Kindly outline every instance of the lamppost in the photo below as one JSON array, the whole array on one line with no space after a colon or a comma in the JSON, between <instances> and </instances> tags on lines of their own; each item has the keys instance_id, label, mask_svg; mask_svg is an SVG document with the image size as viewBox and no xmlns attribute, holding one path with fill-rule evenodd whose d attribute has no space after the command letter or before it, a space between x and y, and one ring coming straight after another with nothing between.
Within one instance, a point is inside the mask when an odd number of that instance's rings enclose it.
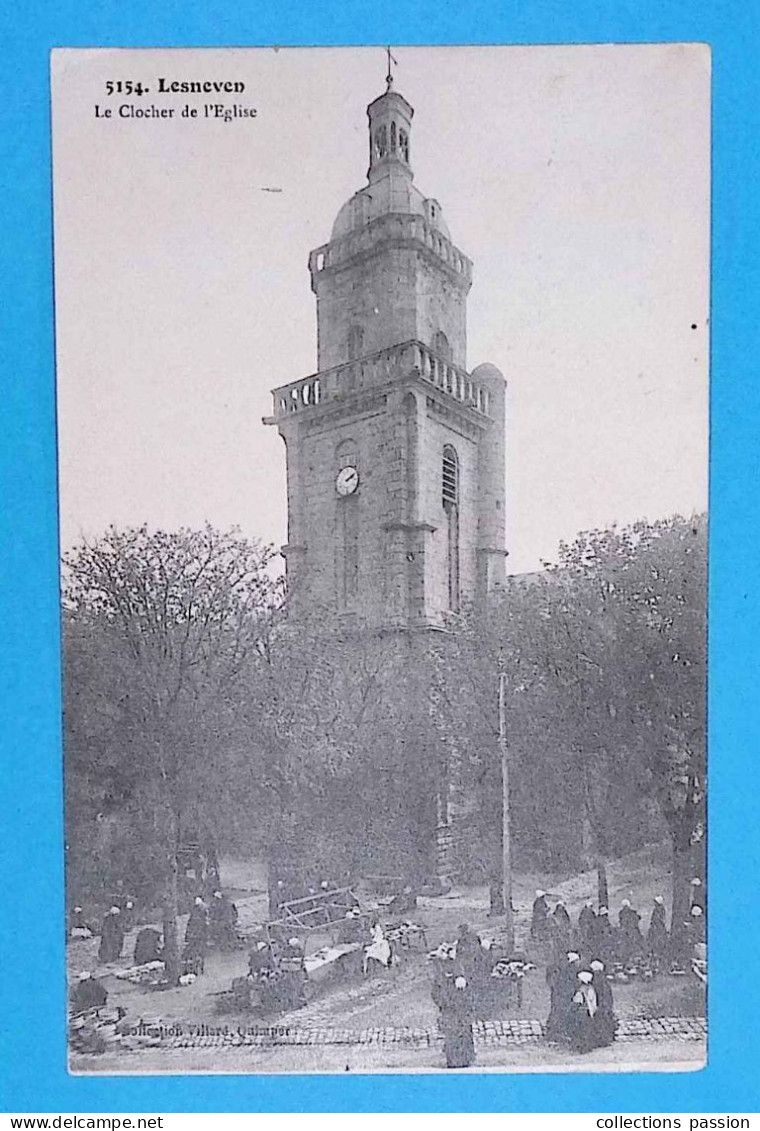
<instances>
[{"instance_id":1,"label":"lamppost","mask_svg":"<svg viewBox=\"0 0 760 1131\"><path fill-rule=\"evenodd\" d=\"M501 762L502 796L502 883L506 944L511 954L514 949L514 919L512 903L512 874L510 828L509 763L509 753L506 730L506 673L500 671L499 676L498 707L499 717L499 745Z\"/></svg>"}]
</instances>

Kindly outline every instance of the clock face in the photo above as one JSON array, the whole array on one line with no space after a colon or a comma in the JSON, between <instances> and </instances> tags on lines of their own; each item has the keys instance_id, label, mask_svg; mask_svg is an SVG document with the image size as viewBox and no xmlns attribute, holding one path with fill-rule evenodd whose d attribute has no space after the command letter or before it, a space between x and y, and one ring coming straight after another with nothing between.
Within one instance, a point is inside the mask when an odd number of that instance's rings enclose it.
<instances>
[{"instance_id":1,"label":"clock face","mask_svg":"<svg viewBox=\"0 0 760 1131\"><path fill-rule=\"evenodd\" d=\"M351 466L346 466L339 471L336 480L336 490L339 495L343 497L353 494L357 490L359 483L359 477L357 469Z\"/></svg>"}]
</instances>

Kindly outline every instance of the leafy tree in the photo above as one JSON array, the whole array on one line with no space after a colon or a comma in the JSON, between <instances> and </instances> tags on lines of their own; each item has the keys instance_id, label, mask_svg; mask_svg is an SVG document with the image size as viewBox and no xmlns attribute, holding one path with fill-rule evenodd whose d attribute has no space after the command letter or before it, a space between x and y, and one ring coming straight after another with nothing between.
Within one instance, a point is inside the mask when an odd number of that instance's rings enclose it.
<instances>
[{"instance_id":1,"label":"leafy tree","mask_svg":"<svg viewBox=\"0 0 760 1131\"><path fill-rule=\"evenodd\" d=\"M109 529L99 540L81 545L64 558L64 612L70 649L65 672L67 711L75 714L68 732L67 768L81 768L82 757L91 758L90 774L106 783L106 791L122 790L132 815L132 837L141 827L147 852L157 855L163 882L164 927L167 974L173 981L178 975L178 854L184 821L209 813L208 789L213 778L211 752L223 744L243 681L265 647L281 602L281 584L271 571L272 550L235 532L221 533L208 526L202 530L150 531L144 526L125 530Z\"/></svg>"},{"instance_id":2,"label":"leafy tree","mask_svg":"<svg viewBox=\"0 0 760 1131\"><path fill-rule=\"evenodd\" d=\"M455 623L445 692L459 745L481 745L469 758L481 781L483 833L498 872L500 822L496 703L497 673L505 672L508 692L507 722L516 833L551 827L558 795L564 806L582 816L599 875L599 902L608 903L606 860L640 840L652 827L643 803L655 798L667 822L674 843L674 918L681 915L689 853L704 826L705 520L676 518L586 533L560 548L558 563L533 576L512 578L488 606L474 607ZM493 875L492 902L498 904L498 875Z\"/></svg>"}]
</instances>

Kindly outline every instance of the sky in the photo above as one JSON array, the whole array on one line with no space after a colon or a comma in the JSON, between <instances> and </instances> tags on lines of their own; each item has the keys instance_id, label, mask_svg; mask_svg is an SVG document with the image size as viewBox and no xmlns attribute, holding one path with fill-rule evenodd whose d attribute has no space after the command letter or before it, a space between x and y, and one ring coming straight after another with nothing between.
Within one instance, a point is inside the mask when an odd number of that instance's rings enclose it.
<instances>
[{"instance_id":1,"label":"sky","mask_svg":"<svg viewBox=\"0 0 760 1131\"><path fill-rule=\"evenodd\" d=\"M367 104L385 90L386 57L382 48L57 52L53 69L55 280L61 539L64 550L110 525L237 527L278 546L286 541L285 452L276 430L261 423L271 409L270 389L316 371L316 310L307 270L308 252L326 242L339 207L367 181ZM410 157L417 187L440 202L454 243L475 262L468 308L468 369L488 360L507 378L507 545L512 573L535 569L578 531L705 509L707 497L709 308L709 55L702 45L396 48L395 87L415 108ZM247 89L240 95L157 95L157 79L243 81ZM225 121L181 118L181 107L216 101L256 108L256 117ZM174 119L121 119L121 105L175 107ZM106 81L142 81L152 92L137 98L104 93ZM95 116L95 105L115 111L111 119Z\"/></svg>"}]
</instances>

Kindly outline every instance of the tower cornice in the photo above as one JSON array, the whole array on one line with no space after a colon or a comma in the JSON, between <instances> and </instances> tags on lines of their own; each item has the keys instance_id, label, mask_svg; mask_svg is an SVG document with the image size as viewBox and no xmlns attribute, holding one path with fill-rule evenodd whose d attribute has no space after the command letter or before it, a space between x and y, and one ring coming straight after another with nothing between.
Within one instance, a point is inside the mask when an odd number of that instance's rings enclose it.
<instances>
[{"instance_id":1,"label":"tower cornice","mask_svg":"<svg viewBox=\"0 0 760 1131\"><path fill-rule=\"evenodd\" d=\"M469 291L472 284L472 261L438 230L422 216L408 213L387 213L375 219L362 228L316 248L310 253L308 263L311 279L312 289L316 294L319 281L341 270L394 247L412 247L421 251L424 256L444 270L461 290Z\"/></svg>"}]
</instances>

